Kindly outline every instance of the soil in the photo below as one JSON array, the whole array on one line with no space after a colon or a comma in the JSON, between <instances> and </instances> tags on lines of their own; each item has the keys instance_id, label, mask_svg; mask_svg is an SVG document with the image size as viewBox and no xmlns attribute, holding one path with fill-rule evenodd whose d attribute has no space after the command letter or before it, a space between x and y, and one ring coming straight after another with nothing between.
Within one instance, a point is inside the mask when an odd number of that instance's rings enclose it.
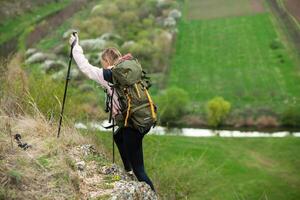
<instances>
[{"instance_id":1,"label":"soil","mask_svg":"<svg viewBox=\"0 0 300 200\"><path fill-rule=\"evenodd\" d=\"M28 37L26 41L26 46L27 48L31 47L39 41L49 33L53 31L57 27L61 25L65 20L71 17L78 11L82 9L87 3L91 2L92 1L84 0L73 0L72 3L65 8L43 19L42 23L38 24L35 28L35 29ZM18 43L18 39L19 35L2 44L0 49L0 56L1 58L5 58L12 54L16 52Z\"/></svg>"},{"instance_id":2,"label":"soil","mask_svg":"<svg viewBox=\"0 0 300 200\"><path fill-rule=\"evenodd\" d=\"M298 0L286 0L285 3L285 5L288 11L300 22L300 1Z\"/></svg>"},{"instance_id":3,"label":"soil","mask_svg":"<svg viewBox=\"0 0 300 200\"><path fill-rule=\"evenodd\" d=\"M280 6L276 0L267 0L267 3L269 3L271 9L275 14L277 18L281 23L282 26L284 26L283 30L285 30L289 40L290 40L291 44L293 44L298 54L300 55L300 33L299 29L296 24L294 20L292 20L289 13L284 9ZM297 7L298 3L299 4L298 0L287 0L294 8L298 13L298 15L300 10L299 6ZM293 4L290 3L293 2Z\"/></svg>"},{"instance_id":4,"label":"soil","mask_svg":"<svg viewBox=\"0 0 300 200\"><path fill-rule=\"evenodd\" d=\"M45 21L45 23L41 23L35 27L34 31L30 33L30 34L27 39L26 43L26 47L31 47L35 44L41 39L46 36L46 35L57 27L61 25L64 21L72 16L77 11L81 9L84 5L88 3L88 0L77 0L75 1L74 1L68 6L64 9L48 17Z\"/></svg>"},{"instance_id":5,"label":"soil","mask_svg":"<svg viewBox=\"0 0 300 200\"><path fill-rule=\"evenodd\" d=\"M250 2L252 9L255 13L260 13L265 11L263 4L263 0L251 0Z\"/></svg>"}]
</instances>

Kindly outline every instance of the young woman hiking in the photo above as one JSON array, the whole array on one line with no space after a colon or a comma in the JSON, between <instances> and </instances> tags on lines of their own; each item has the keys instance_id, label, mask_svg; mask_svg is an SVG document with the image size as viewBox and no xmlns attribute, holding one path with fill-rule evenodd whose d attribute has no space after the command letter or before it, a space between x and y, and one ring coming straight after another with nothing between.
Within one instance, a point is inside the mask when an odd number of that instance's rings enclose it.
<instances>
[{"instance_id":1,"label":"young woman hiking","mask_svg":"<svg viewBox=\"0 0 300 200\"><path fill-rule=\"evenodd\" d=\"M83 54L83 50L79 44L79 39L76 33L75 36L71 35L69 42L71 44L76 40L72 53L75 61L80 70L89 78L99 83L102 87L106 89L109 95L112 96L113 105L112 108L112 117L114 118L121 113L121 106L119 103L117 95L112 90L108 82L112 82L112 69L116 63L119 63L133 58L130 53L123 56L121 54L116 48L108 48L104 50L101 54L101 64L104 68L99 68L94 66L90 64ZM154 187L152 182L145 172L143 157L143 153L142 142L143 138L147 132L143 133L136 129L129 126L119 128L113 136L115 143L116 143L126 172L130 172L132 170L135 175L139 181L144 181L150 186L153 191L155 191Z\"/></svg>"}]
</instances>

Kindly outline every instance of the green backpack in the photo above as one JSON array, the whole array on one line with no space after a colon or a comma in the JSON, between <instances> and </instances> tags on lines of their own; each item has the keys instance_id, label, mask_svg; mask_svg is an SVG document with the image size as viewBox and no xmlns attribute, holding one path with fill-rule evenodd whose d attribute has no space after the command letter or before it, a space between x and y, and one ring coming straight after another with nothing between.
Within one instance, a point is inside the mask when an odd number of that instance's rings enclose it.
<instances>
[{"instance_id":1,"label":"green backpack","mask_svg":"<svg viewBox=\"0 0 300 200\"><path fill-rule=\"evenodd\" d=\"M157 121L157 108L152 99L147 89L151 86L149 77L147 77L140 64L136 58L132 58L130 59L122 60L115 64L115 65L112 69L112 81L113 79L112 93L116 92L119 102L121 109L121 114L115 116L116 124L120 127L130 127L134 128L138 130L142 133L147 133L151 127L154 127Z\"/></svg>"}]
</instances>

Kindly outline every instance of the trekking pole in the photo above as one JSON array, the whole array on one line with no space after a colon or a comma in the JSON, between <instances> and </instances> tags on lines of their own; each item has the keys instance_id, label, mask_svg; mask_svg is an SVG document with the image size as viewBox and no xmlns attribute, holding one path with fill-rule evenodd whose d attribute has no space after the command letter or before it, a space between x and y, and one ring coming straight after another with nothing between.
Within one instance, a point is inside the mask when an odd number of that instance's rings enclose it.
<instances>
[{"instance_id":1,"label":"trekking pole","mask_svg":"<svg viewBox=\"0 0 300 200\"><path fill-rule=\"evenodd\" d=\"M67 91L68 85L68 83L70 79L70 70L73 57L73 56L72 52L75 45L77 41L76 36L77 32L75 31L72 33L75 38L75 39L71 45L69 64L66 78L65 87L64 93L62 106L60 116L59 125L58 129L57 138L59 138L60 134L61 127L63 115L65 102L66 98Z\"/></svg>"},{"instance_id":2,"label":"trekking pole","mask_svg":"<svg viewBox=\"0 0 300 200\"><path fill-rule=\"evenodd\" d=\"M113 165L115 162L115 150L114 146L115 148L114 143L114 131L115 133L114 124L114 119L112 119L113 126L112 129L113 135L112 133L112 138L113 152Z\"/></svg>"}]
</instances>

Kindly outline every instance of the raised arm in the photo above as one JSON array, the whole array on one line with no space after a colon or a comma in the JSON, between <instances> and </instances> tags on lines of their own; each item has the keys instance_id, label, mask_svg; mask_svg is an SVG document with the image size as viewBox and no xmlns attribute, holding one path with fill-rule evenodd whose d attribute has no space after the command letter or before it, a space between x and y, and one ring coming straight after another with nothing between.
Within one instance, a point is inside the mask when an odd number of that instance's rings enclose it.
<instances>
[{"instance_id":1,"label":"raised arm","mask_svg":"<svg viewBox=\"0 0 300 200\"><path fill-rule=\"evenodd\" d=\"M79 43L78 35L73 36L73 33L70 38L70 39L69 43L72 44L75 40L76 38L76 43L73 48L72 55L73 53L73 57L78 67L82 73L83 73L89 78L99 83L102 87L107 88L109 87L107 82L104 80L103 73L103 69L101 68L96 67L90 64L88 60L86 58L83 53L83 50Z\"/></svg>"},{"instance_id":2,"label":"raised arm","mask_svg":"<svg viewBox=\"0 0 300 200\"><path fill-rule=\"evenodd\" d=\"M89 78L97 82L103 86L103 87L107 87L107 82L104 80L103 75L103 69L101 68L96 67L90 64L89 62L84 55L81 47L78 43L74 46L73 51L73 57L77 65L81 72L82 72Z\"/></svg>"}]
</instances>

